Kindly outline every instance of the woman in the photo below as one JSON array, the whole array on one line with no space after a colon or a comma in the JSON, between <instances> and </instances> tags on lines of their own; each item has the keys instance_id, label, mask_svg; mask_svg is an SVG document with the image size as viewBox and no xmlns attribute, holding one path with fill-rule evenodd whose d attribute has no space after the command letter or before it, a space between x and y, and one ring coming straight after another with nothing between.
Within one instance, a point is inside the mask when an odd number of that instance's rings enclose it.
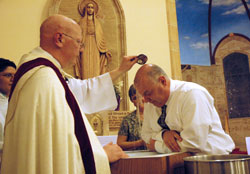
<instances>
[{"instance_id":1,"label":"woman","mask_svg":"<svg viewBox=\"0 0 250 174\"><path fill-rule=\"evenodd\" d=\"M146 146L144 142L141 138L141 129L143 118L143 113L144 107L143 102L139 102L136 95L136 90L133 85L131 85L129 91L129 96L131 101L134 105L136 108L136 110L124 117L119 130L118 135L117 144L124 150L142 150L146 149ZM139 117L138 119L137 112L138 112Z\"/></svg>"}]
</instances>

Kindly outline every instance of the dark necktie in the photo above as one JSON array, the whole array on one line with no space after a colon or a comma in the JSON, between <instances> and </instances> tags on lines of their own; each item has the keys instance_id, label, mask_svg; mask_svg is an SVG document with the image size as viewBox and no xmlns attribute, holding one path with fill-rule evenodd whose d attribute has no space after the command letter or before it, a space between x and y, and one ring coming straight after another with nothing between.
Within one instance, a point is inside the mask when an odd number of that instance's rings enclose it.
<instances>
[{"instance_id":1,"label":"dark necktie","mask_svg":"<svg viewBox=\"0 0 250 174\"><path fill-rule=\"evenodd\" d=\"M165 122L166 115L166 111L167 105L165 105L161 107L162 111L162 112L158 120L158 124L163 128L161 129L165 129L169 130L169 128Z\"/></svg>"}]
</instances>

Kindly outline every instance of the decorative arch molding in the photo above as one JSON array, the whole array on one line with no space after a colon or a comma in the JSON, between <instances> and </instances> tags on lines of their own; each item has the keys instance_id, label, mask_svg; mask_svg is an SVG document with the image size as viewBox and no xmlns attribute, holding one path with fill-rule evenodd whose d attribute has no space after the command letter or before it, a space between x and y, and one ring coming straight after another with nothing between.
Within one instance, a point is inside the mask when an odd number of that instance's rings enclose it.
<instances>
[{"instance_id":1,"label":"decorative arch molding","mask_svg":"<svg viewBox=\"0 0 250 174\"><path fill-rule=\"evenodd\" d=\"M109 65L109 70L114 69L120 65L123 56L127 54L125 22L125 17L123 9L119 0L95 0L99 6L99 19L103 28L103 32L105 33L105 37L108 47L112 54L112 61ZM78 4L83 0L53 0L52 4L49 10L49 15L57 14L61 14L69 17L73 19L78 23L81 17L78 11ZM128 84L128 78L127 74L119 79L118 78L117 83L121 84L121 94L122 98L120 104L120 110L127 110L129 105L127 96ZM71 69L66 70L69 74L74 75L73 71L75 70Z\"/></svg>"},{"instance_id":2,"label":"decorative arch molding","mask_svg":"<svg viewBox=\"0 0 250 174\"><path fill-rule=\"evenodd\" d=\"M237 33L230 33L222 38L218 43L216 46L213 54L215 58L215 64L218 65L223 65L223 59L228 55L235 52L241 53L249 56L247 57L250 58L250 38L247 37L247 36Z\"/></svg>"},{"instance_id":3,"label":"decorative arch molding","mask_svg":"<svg viewBox=\"0 0 250 174\"><path fill-rule=\"evenodd\" d=\"M212 16L211 18L212 14L212 2L214 1L210 0L209 0L208 17L208 31L209 47L209 51L211 64L215 64L215 49L213 53L212 52ZM248 16L250 22L250 12L246 2L246 0L241 0L242 3L246 11L247 16Z\"/></svg>"},{"instance_id":4,"label":"decorative arch molding","mask_svg":"<svg viewBox=\"0 0 250 174\"><path fill-rule=\"evenodd\" d=\"M221 71L217 72L221 74L218 76L224 77L225 71L223 67L223 60L228 56L236 53L237 54L242 54L247 56L248 60L248 65L250 68L250 39L247 37L241 34L237 33L230 33L222 38L218 43L215 48L214 52L215 62L215 66L219 68L220 70ZM221 78L221 88L223 88L224 93L223 97L226 105L226 107L228 107L227 94L226 83L225 78ZM232 122L234 121L230 121L231 123L230 122L231 127L233 127L237 125ZM234 135L233 136L237 142L238 143L242 141L240 140L238 140ZM229 115L229 111L230 110L226 109L227 115ZM235 133L236 132L232 131L233 135Z\"/></svg>"}]
</instances>

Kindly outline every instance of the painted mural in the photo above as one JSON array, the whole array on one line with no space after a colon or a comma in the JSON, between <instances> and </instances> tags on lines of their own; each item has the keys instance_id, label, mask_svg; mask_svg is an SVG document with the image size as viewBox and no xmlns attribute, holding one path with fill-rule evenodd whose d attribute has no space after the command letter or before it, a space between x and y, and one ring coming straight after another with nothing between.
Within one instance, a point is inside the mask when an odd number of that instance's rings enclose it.
<instances>
[{"instance_id":1,"label":"painted mural","mask_svg":"<svg viewBox=\"0 0 250 174\"><path fill-rule=\"evenodd\" d=\"M231 33L237 33L243 35L248 38L250 38L250 12L249 14L250 0L187 0L176 0L176 4L178 25L179 39L181 60L181 64L195 65L208 66L214 63L213 57L216 46L221 39L227 35Z\"/></svg>"}]
</instances>

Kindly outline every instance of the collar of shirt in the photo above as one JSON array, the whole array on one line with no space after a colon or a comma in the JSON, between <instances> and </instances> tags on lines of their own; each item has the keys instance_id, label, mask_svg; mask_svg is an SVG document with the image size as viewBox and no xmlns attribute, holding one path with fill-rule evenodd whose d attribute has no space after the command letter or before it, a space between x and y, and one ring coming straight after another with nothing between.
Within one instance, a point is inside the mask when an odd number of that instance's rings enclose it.
<instances>
[{"instance_id":1,"label":"collar of shirt","mask_svg":"<svg viewBox=\"0 0 250 174\"><path fill-rule=\"evenodd\" d=\"M0 100L8 100L8 97L7 97L3 94L0 92Z\"/></svg>"},{"instance_id":2,"label":"collar of shirt","mask_svg":"<svg viewBox=\"0 0 250 174\"><path fill-rule=\"evenodd\" d=\"M68 79L73 78L70 74L68 74L62 70L62 68L59 62L57 62L59 61L55 59L51 54L44 50L40 47L37 47L37 51L44 54L48 57L51 59L49 60L53 60L53 62L58 68L59 66L59 69L67 82L68 82Z\"/></svg>"},{"instance_id":3,"label":"collar of shirt","mask_svg":"<svg viewBox=\"0 0 250 174\"><path fill-rule=\"evenodd\" d=\"M60 71L65 79L67 79L66 81L68 82L68 79L71 78L72 78L71 75L70 75L63 71L63 70L58 60L56 59L49 53L40 47L38 47L33 50L31 51L37 55L42 55L37 57L43 57L51 61Z\"/></svg>"},{"instance_id":4,"label":"collar of shirt","mask_svg":"<svg viewBox=\"0 0 250 174\"><path fill-rule=\"evenodd\" d=\"M35 58L37 58L42 57L47 59L53 63L61 72L62 70L62 68L59 62L50 54L46 51L44 50L40 47L37 47L35 48L30 52L28 54L24 54L20 60L19 65L17 66L19 66L26 62L33 60Z\"/></svg>"},{"instance_id":5,"label":"collar of shirt","mask_svg":"<svg viewBox=\"0 0 250 174\"><path fill-rule=\"evenodd\" d=\"M44 50L40 47L39 48L38 46L36 51L41 53L46 54L46 57L47 55L50 59L55 60L52 62L56 64L56 66L57 66L61 68L62 68L59 62L57 62L59 61L55 59L51 54Z\"/></svg>"}]
</instances>

